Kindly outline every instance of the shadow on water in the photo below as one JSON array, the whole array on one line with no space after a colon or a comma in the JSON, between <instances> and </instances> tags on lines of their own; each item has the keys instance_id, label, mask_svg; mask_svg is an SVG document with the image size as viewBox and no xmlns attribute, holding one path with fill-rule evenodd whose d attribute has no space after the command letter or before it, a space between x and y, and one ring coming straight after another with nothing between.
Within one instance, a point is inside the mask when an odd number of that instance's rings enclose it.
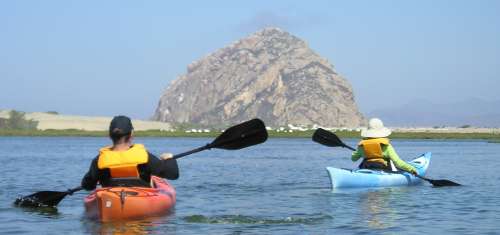
<instances>
[{"instance_id":1,"label":"shadow on water","mask_svg":"<svg viewBox=\"0 0 500 235\"><path fill-rule=\"evenodd\" d=\"M57 208L55 207L22 207L14 205L12 206L20 209L20 210L29 214L31 214L37 217L49 219L58 219L63 218L63 214L59 213Z\"/></svg>"}]
</instances>

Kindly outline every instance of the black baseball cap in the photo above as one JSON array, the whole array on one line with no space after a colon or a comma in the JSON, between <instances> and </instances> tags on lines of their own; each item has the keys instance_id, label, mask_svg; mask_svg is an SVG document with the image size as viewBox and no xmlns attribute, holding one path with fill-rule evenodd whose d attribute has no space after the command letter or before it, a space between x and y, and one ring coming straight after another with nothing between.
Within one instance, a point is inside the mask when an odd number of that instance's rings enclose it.
<instances>
[{"instance_id":1,"label":"black baseball cap","mask_svg":"<svg viewBox=\"0 0 500 235\"><path fill-rule=\"evenodd\" d=\"M131 124L131 119L125 116L120 116L115 116L112 120L110 124L109 131L109 133L111 133L116 129L121 129L124 133L125 134L129 134L133 129L132 122Z\"/></svg>"}]
</instances>

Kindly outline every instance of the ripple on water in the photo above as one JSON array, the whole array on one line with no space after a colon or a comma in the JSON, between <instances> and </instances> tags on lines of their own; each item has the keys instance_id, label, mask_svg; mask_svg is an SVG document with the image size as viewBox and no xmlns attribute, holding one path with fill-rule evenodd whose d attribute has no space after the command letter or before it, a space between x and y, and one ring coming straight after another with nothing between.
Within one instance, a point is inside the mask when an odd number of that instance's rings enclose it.
<instances>
[{"instance_id":1,"label":"ripple on water","mask_svg":"<svg viewBox=\"0 0 500 235\"><path fill-rule=\"evenodd\" d=\"M268 219L260 217L247 216L241 215L232 215L212 217L206 217L202 215L195 215L191 216L188 216L184 218L186 221L194 223L203 223L212 224L216 223L229 224L296 224L313 225L325 220L330 220L334 217L326 215L314 218L307 218L287 217L280 219Z\"/></svg>"},{"instance_id":2,"label":"ripple on water","mask_svg":"<svg viewBox=\"0 0 500 235\"><path fill-rule=\"evenodd\" d=\"M77 186L99 148L109 144L108 138L3 138L0 155L4 170L0 187L7 190L0 190L0 233L50 234L55 228L77 234L151 233L170 234L236 234L240 233L259 234L381 234L423 233L428 234L491 234L500 231L500 191L498 186L500 162L489 158L500 152L500 145L486 145L481 141L391 140L402 158L407 161L420 154L431 151L433 156L427 177L433 179L446 179L465 185L458 187L434 188L427 182L415 187L372 189L331 190L325 166L352 168L358 166L348 158L349 151L339 148L326 148L308 139L271 139L261 145L236 151L213 150L195 154L178 160L181 173L180 179L170 182L177 191L177 205L174 213L164 216L109 223L98 223L85 217L82 200L89 193L81 191L66 197L58 206L57 211L32 210L13 206L15 198L46 190L64 191ZM152 153L171 152L175 154L190 150L189 146L200 147L213 139L153 138L141 138L136 141L145 144ZM354 146L359 140L345 140L348 145Z\"/></svg>"}]
</instances>

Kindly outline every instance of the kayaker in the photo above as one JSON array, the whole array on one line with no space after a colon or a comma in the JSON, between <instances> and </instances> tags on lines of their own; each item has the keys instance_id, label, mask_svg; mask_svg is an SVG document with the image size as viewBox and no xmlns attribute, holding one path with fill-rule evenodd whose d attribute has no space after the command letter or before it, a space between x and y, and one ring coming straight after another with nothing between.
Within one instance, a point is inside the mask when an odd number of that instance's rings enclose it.
<instances>
[{"instance_id":1,"label":"kayaker","mask_svg":"<svg viewBox=\"0 0 500 235\"><path fill-rule=\"evenodd\" d=\"M414 167L401 160L390 143L387 137L391 134L391 130L383 126L382 120L374 118L369 121L368 128L360 132L363 139L358 145L358 147L355 152L351 156L351 160L355 162L360 158L364 159L358 168L379 169L387 171L394 171L397 169L392 169L390 165L391 160L397 168L409 172L414 176L418 174L418 173Z\"/></svg>"},{"instance_id":2,"label":"kayaker","mask_svg":"<svg viewBox=\"0 0 500 235\"><path fill-rule=\"evenodd\" d=\"M94 158L91 163L90 168L83 178L81 184L82 188L86 190L94 190L99 182L103 187L114 186L118 181L125 186L142 186L140 185L126 185L127 183L134 184L133 182L148 185L151 181L151 175L173 180L179 178L179 171L177 162L170 153L165 153L161 155L161 160L154 155L146 151L145 147L141 144L130 145L134 136L133 127L130 118L123 116L117 116L112 119L109 129L109 137L112 141L113 145L100 150L98 156Z\"/></svg>"}]
</instances>

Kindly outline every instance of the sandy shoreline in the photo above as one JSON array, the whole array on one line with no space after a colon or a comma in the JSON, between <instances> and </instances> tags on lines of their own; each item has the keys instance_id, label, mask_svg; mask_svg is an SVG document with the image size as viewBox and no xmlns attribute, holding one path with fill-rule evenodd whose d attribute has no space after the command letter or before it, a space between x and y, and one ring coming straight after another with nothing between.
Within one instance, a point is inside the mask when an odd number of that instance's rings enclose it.
<instances>
[{"instance_id":1,"label":"sandy shoreline","mask_svg":"<svg viewBox=\"0 0 500 235\"><path fill-rule=\"evenodd\" d=\"M39 122L37 129L41 130L52 129L58 130L69 129L73 129L91 131L104 131L108 130L111 121L113 117L91 117L81 116L59 115L50 114L40 112L36 113L28 113L24 115L27 120L31 119ZM171 126L169 123L137 120L132 119L132 123L135 130L171 130ZM0 118L10 118L10 110L2 110L0 113Z\"/></svg>"},{"instance_id":2,"label":"sandy shoreline","mask_svg":"<svg viewBox=\"0 0 500 235\"><path fill-rule=\"evenodd\" d=\"M69 129L73 129L91 131L104 131L108 130L110 121L112 120L112 117L91 117L81 116L59 115L38 112L36 113L26 113L25 118L29 120L31 119L39 122L37 128L41 130L52 129L58 130ZM500 128L489 128L471 127L467 128L453 127L442 127L438 128L430 127L387 127L394 132L443 133L491 133L500 134ZM171 130L171 126L169 123L139 120L132 120L135 130ZM2 110L0 113L0 118L10 118L10 110ZM332 129L359 130L365 129L366 127L347 128L343 127L344 128L332 128Z\"/></svg>"}]
</instances>

